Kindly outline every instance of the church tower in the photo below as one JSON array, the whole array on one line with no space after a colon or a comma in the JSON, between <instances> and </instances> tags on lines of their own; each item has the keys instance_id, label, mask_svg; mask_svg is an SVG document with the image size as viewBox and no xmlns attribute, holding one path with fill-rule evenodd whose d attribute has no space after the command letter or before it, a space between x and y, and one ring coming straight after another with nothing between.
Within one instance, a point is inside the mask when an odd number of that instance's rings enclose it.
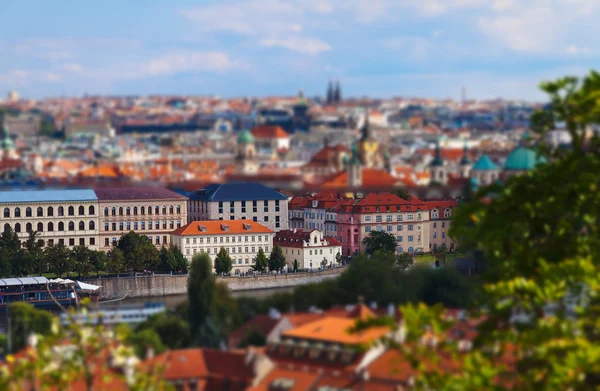
<instances>
[{"instance_id":1,"label":"church tower","mask_svg":"<svg viewBox=\"0 0 600 391\"><path fill-rule=\"evenodd\" d=\"M469 152L468 147L466 139L465 141L463 151L463 156L460 162L459 172L461 178L469 178L472 165L472 161L469 157Z\"/></svg>"},{"instance_id":2,"label":"church tower","mask_svg":"<svg viewBox=\"0 0 600 391\"><path fill-rule=\"evenodd\" d=\"M358 153L358 149L355 143L352 148L352 156L349 161L347 166L348 174L348 183L349 187L354 188L360 188L362 185L362 165Z\"/></svg>"},{"instance_id":3,"label":"church tower","mask_svg":"<svg viewBox=\"0 0 600 391\"><path fill-rule=\"evenodd\" d=\"M255 140L252 134L248 130L244 130L239 134L237 141L238 147L236 160L239 169L244 173L256 173L258 169L254 159L256 153L255 148Z\"/></svg>"},{"instance_id":4,"label":"church tower","mask_svg":"<svg viewBox=\"0 0 600 391\"><path fill-rule=\"evenodd\" d=\"M366 110L365 115L365 120L362 126L360 132L360 138L358 144L358 152L360 160L364 167L368 167L371 168L379 165L379 158L378 153L379 147L378 143L375 138L374 138L370 127L368 110Z\"/></svg>"},{"instance_id":5,"label":"church tower","mask_svg":"<svg viewBox=\"0 0 600 391\"><path fill-rule=\"evenodd\" d=\"M13 159L17 159L18 157L12 139L11 139L8 127L5 122L2 131L2 139L1 143L2 153L2 160Z\"/></svg>"},{"instance_id":6,"label":"church tower","mask_svg":"<svg viewBox=\"0 0 600 391\"><path fill-rule=\"evenodd\" d=\"M431 177L430 182L433 183L439 183L444 185L447 184L448 179L447 175L447 171L441 156L441 152L440 143L438 139L436 142L435 156L429 167L430 169L430 173Z\"/></svg>"}]
</instances>

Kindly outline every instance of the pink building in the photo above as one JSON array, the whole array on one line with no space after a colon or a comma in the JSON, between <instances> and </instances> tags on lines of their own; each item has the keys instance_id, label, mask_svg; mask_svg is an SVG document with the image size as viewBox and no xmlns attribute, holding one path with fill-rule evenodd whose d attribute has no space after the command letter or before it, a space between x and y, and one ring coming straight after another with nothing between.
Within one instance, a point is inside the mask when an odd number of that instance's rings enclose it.
<instances>
[{"instance_id":1,"label":"pink building","mask_svg":"<svg viewBox=\"0 0 600 391\"><path fill-rule=\"evenodd\" d=\"M458 201L428 201L426 203L430 213L430 236L429 241L430 247L429 251L435 251L440 248L445 244L446 250L454 250L457 244L449 237L448 233L450 226L452 213L453 209L458 205Z\"/></svg>"}]
</instances>

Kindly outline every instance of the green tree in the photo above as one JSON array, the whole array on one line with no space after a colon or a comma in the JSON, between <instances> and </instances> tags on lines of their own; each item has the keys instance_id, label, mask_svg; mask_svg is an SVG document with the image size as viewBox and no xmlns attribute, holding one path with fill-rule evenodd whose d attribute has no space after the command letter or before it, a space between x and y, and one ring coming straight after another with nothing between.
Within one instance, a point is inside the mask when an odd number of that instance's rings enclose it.
<instances>
[{"instance_id":1,"label":"green tree","mask_svg":"<svg viewBox=\"0 0 600 391\"><path fill-rule=\"evenodd\" d=\"M298 259L294 259L293 266L293 271L296 272L297 272L299 268L299 264L297 260Z\"/></svg>"},{"instance_id":2,"label":"green tree","mask_svg":"<svg viewBox=\"0 0 600 391\"><path fill-rule=\"evenodd\" d=\"M172 315L165 313L160 313L149 318L145 321L139 324L135 329L136 333L142 332L147 330L151 330L156 333L159 337L162 345L169 349L181 349L187 347L191 342L190 326L184 319L176 315Z\"/></svg>"},{"instance_id":3,"label":"green tree","mask_svg":"<svg viewBox=\"0 0 600 391\"><path fill-rule=\"evenodd\" d=\"M9 304L8 309L8 320L11 324L10 325L12 344L12 353L21 349L26 345L29 334L38 334L47 335L50 331L53 318L52 314L46 311L37 309L27 302L18 302Z\"/></svg>"},{"instance_id":4,"label":"green tree","mask_svg":"<svg viewBox=\"0 0 600 391\"><path fill-rule=\"evenodd\" d=\"M218 346L220 341L219 332L212 317L212 313L215 288L215 277L212 271L210 256L206 253L200 253L195 255L191 262L187 288L188 298L187 318L190 324L190 328L193 344L201 346Z\"/></svg>"},{"instance_id":5,"label":"green tree","mask_svg":"<svg viewBox=\"0 0 600 391\"><path fill-rule=\"evenodd\" d=\"M255 271L262 272L266 271L266 270L268 266L268 260L262 248L263 247L260 247L256 257L255 263L252 267Z\"/></svg>"},{"instance_id":6,"label":"green tree","mask_svg":"<svg viewBox=\"0 0 600 391\"><path fill-rule=\"evenodd\" d=\"M43 274L47 266L44 257L43 249L45 244L43 240L39 239L40 234L36 231L30 231L27 239L23 246L25 251L24 258L27 260L24 262L27 266L27 273L30 274L34 273L39 275Z\"/></svg>"},{"instance_id":7,"label":"green tree","mask_svg":"<svg viewBox=\"0 0 600 391\"><path fill-rule=\"evenodd\" d=\"M134 271L151 270L155 270L159 263L159 253L148 237L144 235L140 235L132 231L120 237L117 247L122 251L125 263L125 269Z\"/></svg>"},{"instance_id":8,"label":"green tree","mask_svg":"<svg viewBox=\"0 0 600 391\"><path fill-rule=\"evenodd\" d=\"M5 224L4 230L0 238L0 267L4 276L20 276L24 274L27 274L23 264L23 250L17 233L13 231L9 224Z\"/></svg>"},{"instance_id":9,"label":"green tree","mask_svg":"<svg viewBox=\"0 0 600 391\"><path fill-rule=\"evenodd\" d=\"M102 251L90 251L90 261L93 270L99 278L99 273L107 270L107 265L109 261L107 254Z\"/></svg>"},{"instance_id":10,"label":"green tree","mask_svg":"<svg viewBox=\"0 0 600 391\"><path fill-rule=\"evenodd\" d=\"M183 254L178 246L171 246L170 250L171 254L172 266L172 271L181 272L187 272L189 269L189 262Z\"/></svg>"},{"instance_id":11,"label":"green tree","mask_svg":"<svg viewBox=\"0 0 600 391\"><path fill-rule=\"evenodd\" d=\"M339 265L343 264L342 263L342 256L339 251L336 255L335 260L336 258L336 263Z\"/></svg>"},{"instance_id":12,"label":"green tree","mask_svg":"<svg viewBox=\"0 0 600 391\"><path fill-rule=\"evenodd\" d=\"M129 344L133 346L136 356L141 359L145 359L150 351L156 354L162 353L165 349L165 347L158 333L154 329L149 328L136 332L131 332L125 340Z\"/></svg>"},{"instance_id":13,"label":"green tree","mask_svg":"<svg viewBox=\"0 0 600 391\"><path fill-rule=\"evenodd\" d=\"M363 239L363 243L366 247L365 252L370 255L380 250L387 252L395 253L396 249L397 243L396 237L392 234L384 231L372 231L369 235Z\"/></svg>"},{"instance_id":14,"label":"green tree","mask_svg":"<svg viewBox=\"0 0 600 391\"><path fill-rule=\"evenodd\" d=\"M320 265L322 268L326 268L328 263L327 259L328 258L324 257L320 264Z\"/></svg>"},{"instance_id":15,"label":"green tree","mask_svg":"<svg viewBox=\"0 0 600 391\"><path fill-rule=\"evenodd\" d=\"M281 271L284 267L286 263L285 262L285 257L281 248L277 245L275 245L270 255L269 260L269 271Z\"/></svg>"},{"instance_id":16,"label":"green tree","mask_svg":"<svg viewBox=\"0 0 600 391\"><path fill-rule=\"evenodd\" d=\"M214 261L214 266L216 274L226 274L230 272L232 268L232 261L228 253L224 247L221 247Z\"/></svg>"},{"instance_id":17,"label":"green tree","mask_svg":"<svg viewBox=\"0 0 600 391\"><path fill-rule=\"evenodd\" d=\"M117 247L113 247L110 251L108 257L106 266L106 270L110 273L117 274L123 271L125 263L125 259L122 251Z\"/></svg>"},{"instance_id":18,"label":"green tree","mask_svg":"<svg viewBox=\"0 0 600 391\"><path fill-rule=\"evenodd\" d=\"M93 269L93 266L91 262L91 251L86 246L78 245L73 248L70 252L70 256L72 264L73 271L77 273L79 278L82 276L87 277Z\"/></svg>"},{"instance_id":19,"label":"green tree","mask_svg":"<svg viewBox=\"0 0 600 391\"><path fill-rule=\"evenodd\" d=\"M400 253L396 258L396 263L399 268L403 270L405 270L411 267L414 263L414 259L412 255L407 253Z\"/></svg>"},{"instance_id":20,"label":"green tree","mask_svg":"<svg viewBox=\"0 0 600 391\"><path fill-rule=\"evenodd\" d=\"M54 273L58 277L62 277L66 273L72 270L73 263L72 263L70 250L67 247L60 243L51 246L47 246L44 251L44 254L49 267L50 272Z\"/></svg>"}]
</instances>

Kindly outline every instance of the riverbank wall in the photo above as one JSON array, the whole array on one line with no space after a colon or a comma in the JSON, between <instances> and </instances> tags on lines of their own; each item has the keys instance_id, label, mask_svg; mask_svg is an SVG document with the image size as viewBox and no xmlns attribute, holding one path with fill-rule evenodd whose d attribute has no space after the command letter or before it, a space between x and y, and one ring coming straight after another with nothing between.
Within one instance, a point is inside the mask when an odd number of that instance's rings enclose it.
<instances>
[{"instance_id":1,"label":"riverbank wall","mask_svg":"<svg viewBox=\"0 0 600 391\"><path fill-rule=\"evenodd\" d=\"M94 279L85 281L88 283L101 286L101 299L106 300L124 298L153 297L185 294L187 290L187 275L154 275L152 276L144 276ZM264 275L252 277L218 277L217 281L226 283L232 291L244 291L291 287L320 282L324 280L337 277L344 269L340 267L319 272L307 273L291 273L275 275Z\"/></svg>"}]
</instances>

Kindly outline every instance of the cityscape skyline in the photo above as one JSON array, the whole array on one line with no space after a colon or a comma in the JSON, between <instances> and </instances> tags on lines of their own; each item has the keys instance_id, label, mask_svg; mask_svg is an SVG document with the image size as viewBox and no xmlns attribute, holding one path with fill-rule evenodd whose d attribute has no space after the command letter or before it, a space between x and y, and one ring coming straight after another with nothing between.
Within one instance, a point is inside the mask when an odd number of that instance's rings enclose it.
<instances>
[{"instance_id":1,"label":"cityscape skyline","mask_svg":"<svg viewBox=\"0 0 600 391\"><path fill-rule=\"evenodd\" d=\"M532 1L500 0L353 1L267 1L179 1L175 4L157 1L117 3L109 1L93 9L87 4L66 1L61 8L39 1L13 2L4 7L7 16L0 26L0 51L4 54L0 63L0 95L16 89L24 98L94 95L146 95L291 96L300 88L308 96L324 96L329 79L341 79L344 97L386 97L399 96L461 99L461 87L467 89L467 98L482 99L504 98L540 101L544 97L538 90L539 81L552 79L564 74L581 75L590 69L600 54L600 49L593 38L598 28L593 23L600 10L600 2L577 0Z\"/></svg>"}]
</instances>

